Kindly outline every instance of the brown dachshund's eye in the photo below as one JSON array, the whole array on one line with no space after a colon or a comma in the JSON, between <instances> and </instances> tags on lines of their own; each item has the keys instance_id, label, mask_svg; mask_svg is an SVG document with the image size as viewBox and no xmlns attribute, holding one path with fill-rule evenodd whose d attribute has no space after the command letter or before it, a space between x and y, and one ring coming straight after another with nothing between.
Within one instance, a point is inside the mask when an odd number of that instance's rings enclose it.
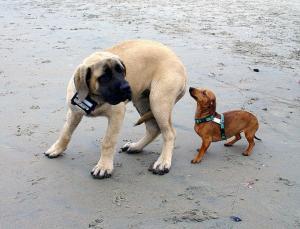
<instances>
[{"instance_id":1,"label":"brown dachshund's eye","mask_svg":"<svg viewBox=\"0 0 300 229\"><path fill-rule=\"evenodd\" d=\"M206 95L206 91L202 91L202 93L205 97Z\"/></svg>"}]
</instances>

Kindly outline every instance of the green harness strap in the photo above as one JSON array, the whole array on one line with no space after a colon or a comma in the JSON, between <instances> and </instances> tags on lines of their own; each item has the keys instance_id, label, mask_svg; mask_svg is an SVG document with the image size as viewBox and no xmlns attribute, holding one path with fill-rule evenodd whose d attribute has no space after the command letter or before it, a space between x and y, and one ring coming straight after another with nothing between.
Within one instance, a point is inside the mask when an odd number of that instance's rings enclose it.
<instances>
[{"instance_id":1,"label":"green harness strap","mask_svg":"<svg viewBox=\"0 0 300 229\"><path fill-rule=\"evenodd\" d=\"M221 115L220 124L221 132L221 136L222 140L226 140L225 129L224 115L222 113Z\"/></svg>"},{"instance_id":2,"label":"green harness strap","mask_svg":"<svg viewBox=\"0 0 300 229\"><path fill-rule=\"evenodd\" d=\"M214 117L214 115L210 115L208 116L203 118L197 119L195 119L195 123L198 124L206 122L213 121Z\"/></svg>"},{"instance_id":3,"label":"green harness strap","mask_svg":"<svg viewBox=\"0 0 300 229\"><path fill-rule=\"evenodd\" d=\"M227 139L225 133L225 127L224 116L225 115L221 114L221 118L219 119L215 118L215 116L214 115L210 115L206 117L198 119L195 119L195 123L198 124L205 123L203 122L208 122L212 121L218 124L219 125L220 125L221 134L221 138L222 140L226 140Z\"/></svg>"}]
</instances>

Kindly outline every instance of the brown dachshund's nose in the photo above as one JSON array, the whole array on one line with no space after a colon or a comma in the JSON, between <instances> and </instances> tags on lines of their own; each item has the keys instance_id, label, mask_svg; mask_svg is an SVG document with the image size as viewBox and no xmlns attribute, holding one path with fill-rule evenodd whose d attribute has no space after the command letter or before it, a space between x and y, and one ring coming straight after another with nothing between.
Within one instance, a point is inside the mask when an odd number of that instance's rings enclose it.
<instances>
[{"instance_id":1,"label":"brown dachshund's nose","mask_svg":"<svg viewBox=\"0 0 300 229\"><path fill-rule=\"evenodd\" d=\"M196 88L190 87L189 90L190 93Z\"/></svg>"}]
</instances>

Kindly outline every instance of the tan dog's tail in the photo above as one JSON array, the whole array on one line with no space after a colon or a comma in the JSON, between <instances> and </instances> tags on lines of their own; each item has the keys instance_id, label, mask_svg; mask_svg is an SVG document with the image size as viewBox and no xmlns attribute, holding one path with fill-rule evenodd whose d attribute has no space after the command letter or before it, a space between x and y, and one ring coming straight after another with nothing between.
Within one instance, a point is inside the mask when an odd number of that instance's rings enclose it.
<instances>
[{"instance_id":1,"label":"tan dog's tail","mask_svg":"<svg viewBox=\"0 0 300 229\"><path fill-rule=\"evenodd\" d=\"M147 112L140 117L140 119L133 125L135 126L139 125L149 120L154 118L154 116L152 112L153 111L149 111Z\"/></svg>"},{"instance_id":2,"label":"tan dog's tail","mask_svg":"<svg viewBox=\"0 0 300 229\"><path fill-rule=\"evenodd\" d=\"M254 136L254 138L260 141L263 139L257 138L259 137Z\"/></svg>"}]
</instances>

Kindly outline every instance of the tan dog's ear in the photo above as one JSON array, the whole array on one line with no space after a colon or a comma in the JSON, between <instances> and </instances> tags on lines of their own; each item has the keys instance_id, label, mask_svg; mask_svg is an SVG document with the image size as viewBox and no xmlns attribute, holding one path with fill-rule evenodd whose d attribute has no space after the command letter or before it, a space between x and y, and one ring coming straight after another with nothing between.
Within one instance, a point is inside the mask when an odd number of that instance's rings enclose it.
<instances>
[{"instance_id":1,"label":"tan dog's ear","mask_svg":"<svg viewBox=\"0 0 300 229\"><path fill-rule=\"evenodd\" d=\"M74 75L74 79L75 87L77 91L79 100L82 101L87 97L89 90L87 83L91 76L91 68L84 66L86 65L81 64L76 70Z\"/></svg>"},{"instance_id":2,"label":"tan dog's ear","mask_svg":"<svg viewBox=\"0 0 300 229\"><path fill-rule=\"evenodd\" d=\"M121 64L123 66L125 77L126 75L126 67L123 61L121 59L119 60Z\"/></svg>"}]
</instances>

